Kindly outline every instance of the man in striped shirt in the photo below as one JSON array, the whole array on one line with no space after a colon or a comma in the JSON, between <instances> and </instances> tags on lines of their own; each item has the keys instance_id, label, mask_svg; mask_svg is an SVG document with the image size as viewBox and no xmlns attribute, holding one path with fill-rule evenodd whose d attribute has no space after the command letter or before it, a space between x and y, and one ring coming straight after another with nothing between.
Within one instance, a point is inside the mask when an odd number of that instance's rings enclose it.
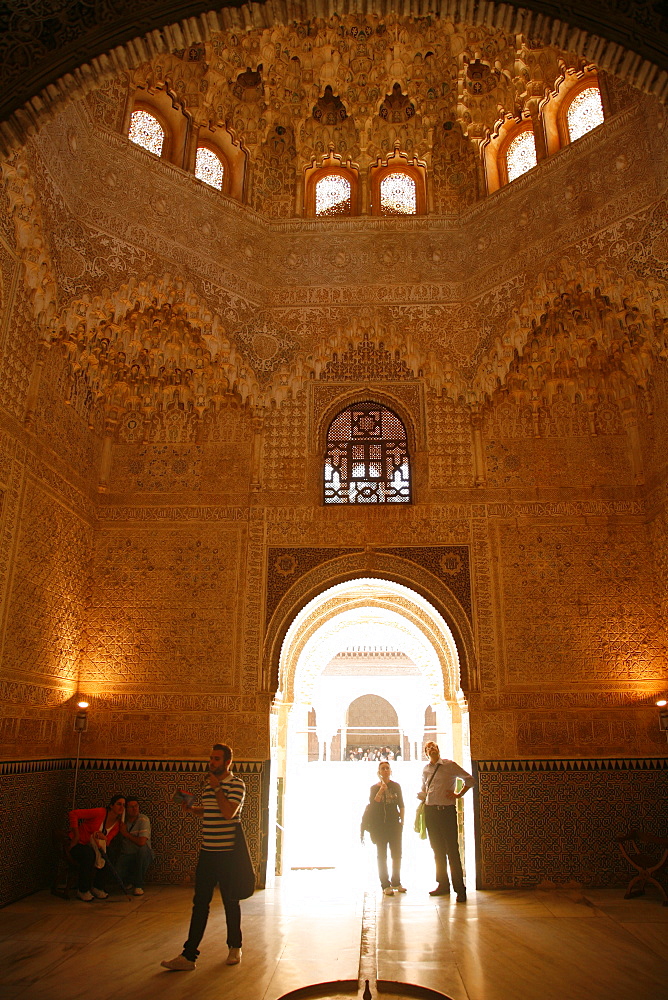
<instances>
[{"instance_id":1,"label":"man in striped shirt","mask_svg":"<svg viewBox=\"0 0 668 1000\"><path fill-rule=\"evenodd\" d=\"M161 962L162 966L172 971L190 971L194 969L199 952L198 948L206 927L210 904L215 887L219 886L227 921L228 966L240 963L242 941L240 903L230 895L230 883L233 871L233 851L236 831L245 796L245 786L242 780L231 772L232 750L228 745L215 744L210 755L207 781L202 793L200 806L183 804L183 811L202 817L202 842L195 877L195 890L188 938L184 945L182 954L171 960Z\"/></svg>"}]
</instances>

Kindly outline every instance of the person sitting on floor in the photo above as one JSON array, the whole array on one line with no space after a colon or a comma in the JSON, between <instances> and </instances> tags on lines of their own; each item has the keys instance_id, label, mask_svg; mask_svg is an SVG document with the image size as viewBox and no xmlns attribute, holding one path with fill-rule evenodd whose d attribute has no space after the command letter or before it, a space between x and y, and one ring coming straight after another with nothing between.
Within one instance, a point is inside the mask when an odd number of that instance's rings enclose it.
<instances>
[{"instance_id":1,"label":"person sitting on floor","mask_svg":"<svg viewBox=\"0 0 668 1000\"><path fill-rule=\"evenodd\" d=\"M146 871L155 857L151 845L151 826L149 818L140 812L139 801L134 797L126 797L125 821L120 824L120 852L115 866L121 880L128 887L134 887L134 896L143 896Z\"/></svg>"},{"instance_id":2,"label":"person sitting on floor","mask_svg":"<svg viewBox=\"0 0 668 1000\"><path fill-rule=\"evenodd\" d=\"M73 810L69 813L70 833L70 844L69 853L78 871L77 896L84 901L89 901L94 898L103 899L109 895L103 888L105 857L107 847L119 832L125 809L125 796L118 794L113 796L107 807Z\"/></svg>"}]
</instances>

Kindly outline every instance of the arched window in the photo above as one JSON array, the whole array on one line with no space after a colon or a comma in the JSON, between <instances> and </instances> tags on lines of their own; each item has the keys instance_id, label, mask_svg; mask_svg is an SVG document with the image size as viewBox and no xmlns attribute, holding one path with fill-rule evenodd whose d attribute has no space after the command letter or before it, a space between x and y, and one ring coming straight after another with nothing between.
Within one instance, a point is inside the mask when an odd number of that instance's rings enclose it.
<instances>
[{"instance_id":1,"label":"arched window","mask_svg":"<svg viewBox=\"0 0 668 1000\"><path fill-rule=\"evenodd\" d=\"M409 459L406 430L400 418L387 408L371 401L350 405L333 418L328 430L324 469L324 504L411 503L411 489Z\"/></svg>"},{"instance_id":2,"label":"arched window","mask_svg":"<svg viewBox=\"0 0 668 1000\"><path fill-rule=\"evenodd\" d=\"M209 147L199 146L196 154L195 175L198 179L211 186L219 190L223 189L224 166L220 158Z\"/></svg>"},{"instance_id":3,"label":"arched window","mask_svg":"<svg viewBox=\"0 0 668 1000\"><path fill-rule=\"evenodd\" d=\"M165 136L164 130L155 116L143 110L136 110L132 112L128 136L131 141L156 155L161 157Z\"/></svg>"},{"instance_id":4,"label":"arched window","mask_svg":"<svg viewBox=\"0 0 668 1000\"><path fill-rule=\"evenodd\" d=\"M322 217L344 215L351 215L351 184L349 179L341 173L328 173L321 177L315 184L315 216Z\"/></svg>"},{"instance_id":5,"label":"arched window","mask_svg":"<svg viewBox=\"0 0 668 1000\"><path fill-rule=\"evenodd\" d=\"M345 161L337 154L330 152L319 164L315 163L304 171L304 212L307 217L324 219L345 216L356 216L359 212L359 174L357 166L349 161Z\"/></svg>"},{"instance_id":6,"label":"arched window","mask_svg":"<svg viewBox=\"0 0 668 1000\"><path fill-rule=\"evenodd\" d=\"M604 115L600 92L598 86L590 86L578 91L568 105L566 116L568 136L570 142L574 142L585 134L604 122Z\"/></svg>"},{"instance_id":7,"label":"arched window","mask_svg":"<svg viewBox=\"0 0 668 1000\"><path fill-rule=\"evenodd\" d=\"M511 182L536 166L537 162L533 129L524 129L513 137L509 143L506 152L507 180Z\"/></svg>"},{"instance_id":8,"label":"arched window","mask_svg":"<svg viewBox=\"0 0 668 1000\"><path fill-rule=\"evenodd\" d=\"M426 165L417 159L411 159L397 148L388 158L370 166L369 177L370 208L373 215L388 216L423 215L427 210L426 187Z\"/></svg>"},{"instance_id":9,"label":"arched window","mask_svg":"<svg viewBox=\"0 0 668 1000\"><path fill-rule=\"evenodd\" d=\"M402 171L394 171L385 175L380 182L380 214L385 215L415 215L417 211L417 196L415 179L407 173Z\"/></svg>"}]
</instances>

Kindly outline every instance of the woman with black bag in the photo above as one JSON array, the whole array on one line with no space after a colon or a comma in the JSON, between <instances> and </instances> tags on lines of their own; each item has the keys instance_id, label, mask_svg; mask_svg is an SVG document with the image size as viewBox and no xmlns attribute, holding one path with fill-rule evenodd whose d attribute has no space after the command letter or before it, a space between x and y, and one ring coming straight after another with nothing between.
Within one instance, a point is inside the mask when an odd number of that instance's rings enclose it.
<instances>
[{"instance_id":1,"label":"woman with black bag","mask_svg":"<svg viewBox=\"0 0 668 1000\"><path fill-rule=\"evenodd\" d=\"M401 884L400 874L402 851L402 837L404 814L404 804L401 786L390 779L391 769L389 762L381 761L378 770L379 782L371 787L369 806L370 810L369 825L371 836L377 848L378 870L381 886L385 895L392 895L396 892L402 893L406 891ZM391 880L388 873L388 863L387 852L389 846L391 857L392 873Z\"/></svg>"}]
</instances>

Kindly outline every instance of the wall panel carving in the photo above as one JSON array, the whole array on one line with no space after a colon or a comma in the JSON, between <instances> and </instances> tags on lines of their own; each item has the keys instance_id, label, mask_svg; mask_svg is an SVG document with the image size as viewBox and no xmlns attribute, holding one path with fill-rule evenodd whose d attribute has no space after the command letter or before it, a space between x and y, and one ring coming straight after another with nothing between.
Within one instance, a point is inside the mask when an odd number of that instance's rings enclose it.
<instances>
[{"instance_id":1,"label":"wall panel carving","mask_svg":"<svg viewBox=\"0 0 668 1000\"><path fill-rule=\"evenodd\" d=\"M665 631L651 573L645 570L653 565L646 532L636 524L619 521L611 525L551 524L502 525L499 529L499 553L502 564L506 674L509 683L536 684L629 683L660 678L665 675Z\"/></svg>"},{"instance_id":2,"label":"wall panel carving","mask_svg":"<svg viewBox=\"0 0 668 1000\"><path fill-rule=\"evenodd\" d=\"M279 406L268 410L264 419L264 448L262 468L263 484L268 491L302 491L305 487L307 467L303 459L308 450L306 401L302 392L295 398L289 398L282 401Z\"/></svg>"},{"instance_id":3,"label":"wall panel carving","mask_svg":"<svg viewBox=\"0 0 668 1000\"><path fill-rule=\"evenodd\" d=\"M4 411L19 420L23 419L33 363L36 355L36 325L32 307L32 296L30 290L21 283L18 292L5 306L10 316L8 323L0 372L0 405Z\"/></svg>"},{"instance_id":4,"label":"wall panel carving","mask_svg":"<svg viewBox=\"0 0 668 1000\"><path fill-rule=\"evenodd\" d=\"M93 564L85 657L81 683L93 693L108 685L163 688L202 686L212 690L229 690L236 682L238 615L234 599L240 583L243 536L233 525L203 528L189 526L187 530L164 527L158 532L135 527L106 529L97 535Z\"/></svg>"},{"instance_id":5,"label":"wall panel carving","mask_svg":"<svg viewBox=\"0 0 668 1000\"><path fill-rule=\"evenodd\" d=\"M92 533L91 527L44 491L37 483L28 479L21 506L21 524L13 557L14 566L4 638L4 651L7 667L15 678L35 680L44 679L69 681L75 684L79 673L83 610L89 597L89 580Z\"/></svg>"},{"instance_id":6,"label":"wall panel carving","mask_svg":"<svg viewBox=\"0 0 668 1000\"><path fill-rule=\"evenodd\" d=\"M429 428L428 432L429 452L429 475L430 485L436 488L470 487L473 482L473 467L472 438L469 412L466 407L457 404L451 399L433 393L429 395L428 406Z\"/></svg>"}]
</instances>

